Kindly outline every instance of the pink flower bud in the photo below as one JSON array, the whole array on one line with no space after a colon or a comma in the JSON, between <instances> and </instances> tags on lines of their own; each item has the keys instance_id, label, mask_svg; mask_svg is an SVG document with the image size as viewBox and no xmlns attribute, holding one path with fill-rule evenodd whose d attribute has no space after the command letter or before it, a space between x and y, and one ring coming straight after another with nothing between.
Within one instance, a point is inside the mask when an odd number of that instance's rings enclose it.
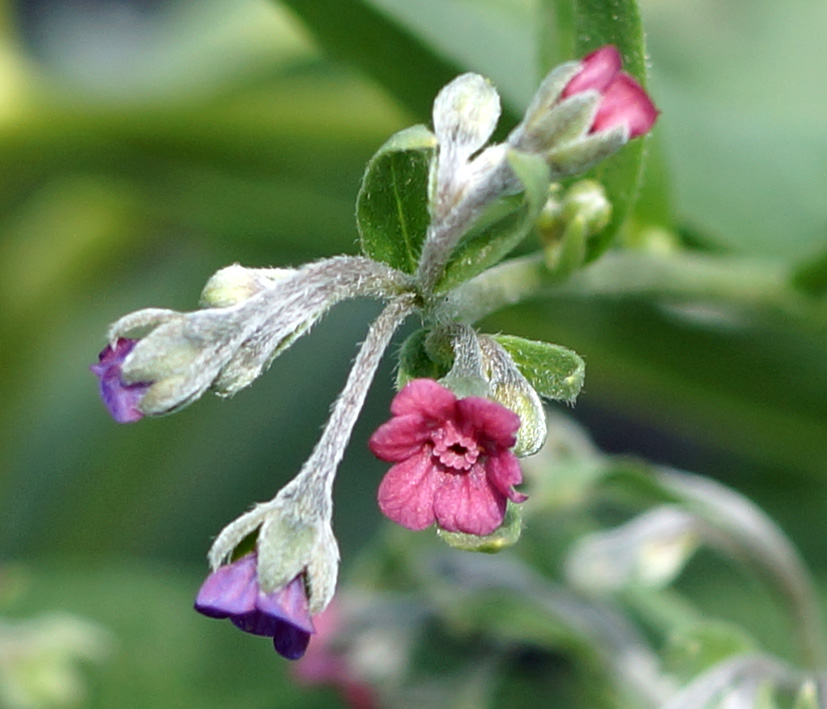
<instances>
[{"instance_id":1,"label":"pink flower bud","mask_svg":"<svg viewBox=\"0 0 827 709\"><path fill-rule=\"evenodd\" d=\"M581 70L568 82L561 95L562 99L589 90L598 91L602 96L598 109L590 130L591 133L609 130L619 125L626 125L630 139L645 134L653 127L659 112L642 86L631 76L621 70L622 60L617 48L610 44L587 55L581 62Z\"/></svg>"}]
</instances>

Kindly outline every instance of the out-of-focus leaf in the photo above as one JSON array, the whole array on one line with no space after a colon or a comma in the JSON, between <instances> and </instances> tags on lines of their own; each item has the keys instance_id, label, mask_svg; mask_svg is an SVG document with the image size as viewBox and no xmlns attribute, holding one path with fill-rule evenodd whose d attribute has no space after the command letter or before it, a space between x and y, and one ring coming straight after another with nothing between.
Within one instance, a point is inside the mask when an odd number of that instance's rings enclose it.
<instances>
[{"instance_id":1,"label":"out-of-focus leaf","mask_svg":"<svg viewBox=\"0 0 827 709\"><path fill-rule=\"evenodd\" d=\"M386 87L420 119L430 115L431 104L440 87L449 82L461 70L420 40L418 36L408 28L396 22L368 2L361 0L282 0L308 27L322 45L332 56L358 66Z\"/></svg>"},{"instance_id":2,"label":"out-of-focus leaf","mask_svg":"<svg viewBox=\"0 0 827 709\"><path fill-rule=\"evenodd\" d=\"M793 271L792 281L795 286L805 292L815 296L822 296L827 295L827 250L810 260L803 263Z\"/></svg>"},{"instance_id":3,"label":"out-of-focus leaf","mask_svg":"<svg viewBox=\"0 0 827 709\"><path fill-rule=\"evenodd\" d=\"M705 620L679 628L669 637L664 656L666 670L684 681L688 681L718 663L732 656L760 650L755 642L742 627L723 621Z\"/></svg>"},{"instance_id":4,"label":"out-of-focus leaf","mask_svg":"<svg viewBox=\"0 0 827 709\"><path fill-rule=\"evenodd\" d=\"M575 352L562 346L505 335L497 335L493 338L506 349L523 375L541 396L556 400L573 401L581 389L585 374L585 363Z\"/></svg>"},{"instance_id":5,"label":"out-of-focus leaf","mask_svg":"<svg viewBox=\"0 0 827 709\"><path fill-rule=\"evenodd\" d=\"M518 196L503 199L463 238L447 265L444 273L435 290L439 292L451 289L496 264L520 243L532 229L547 196L549 183L549 168L541 157L510 150L508 159L511 167L523 185L524 191Z\"/></svg>"},{"instance_id":6,"label":"out-of-focus leaf","mask_svg":"<svg viewBox=\"0 0 827 709\"><path fill-rule=\"evenodd\" d=\"M414 126L391 137L372 158L368 164L357 199L356 215L362 251L368 257L410 274L415 273L430 218L427 201L429 170L436 146L436 138L425 126Z\"/></svg>"}]
</instances>

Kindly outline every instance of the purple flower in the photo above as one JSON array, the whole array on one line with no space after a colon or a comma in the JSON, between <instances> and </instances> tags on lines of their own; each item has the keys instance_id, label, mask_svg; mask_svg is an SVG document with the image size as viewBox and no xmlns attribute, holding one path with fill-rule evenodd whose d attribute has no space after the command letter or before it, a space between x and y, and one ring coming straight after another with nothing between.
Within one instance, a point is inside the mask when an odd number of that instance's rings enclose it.
<instances>
[{"instance_id":1,"label":"purple flower","mask_svg":"<svg viewBox=\"0 0 827 709\"><path fill-rule=\"evenodd\" d=\"M138 341L133 339L122 338L117 340L114 349L110 344L99 354L99 363L91 365L90 369L99 379L101 398L113 418L120 423L136 422L142 418L143 414L138 407L150 384L141 382L129 384L124 382L121 377L121 366Z\"/></svg>"},{"instance_id":2,"label":"purple flower","mask_svg":"<svg viewBox=\"0 0 827 709\"><path fill-rule=\"evenodd\" d=\"M452 391L429 379L417 379L407 384L396 396L391 405L392 419L379 427L369 440L370 449L378 458L395 463L381 482L378 493L380 510L392 520L410 529L421 530L436 522L444 530L483 536L491 533L503 523L507 499L520 503L528 498L512 488L522 480L519 463L512 451L520 424L519 416L503 406L486 398L470 397L458 400Z\"/></svg>"},{"instance_id":3,"label":"purple flower","mask_svg":"<svg viewBox=\"0 0 827 709\"><path fill-rule=\"evenodd\" d=\"M629 139L648 133L657 119L658 111L647 93L633 77L622 71L622 59L616 47L607 45L589 54L581 60L581 70L568 83L562 93L563 99L587 90L597 90L602 96L590 133L605 131L620 125L626 125L629 131Z\"/></svg>"},{"instance_id":4,"label":"purple flower","mask_svg":"<svg viewBox=\"0 0 827 709\"><path fill-rule=\"evenodd\" d=\"M209 617L222 619L229 618L238 627L244 631L252 634L272 637L276 651L287 659L295 660L302 657L308 645L310 637L315 631L308 608L308 604L302 576L297 576L285 586L270 593L265 593L260 590L257 577L257 554L253 552L242 557L232 563L222 566L208 576L198 593L194 606L197 611Z\"/></svg>"}]
</instances>

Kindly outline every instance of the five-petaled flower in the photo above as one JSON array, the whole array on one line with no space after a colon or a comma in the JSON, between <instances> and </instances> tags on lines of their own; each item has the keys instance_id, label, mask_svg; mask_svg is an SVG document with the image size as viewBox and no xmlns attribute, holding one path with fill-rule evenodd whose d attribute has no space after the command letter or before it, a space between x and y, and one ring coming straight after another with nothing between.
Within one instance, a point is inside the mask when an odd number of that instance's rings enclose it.
<instances>
[{"instance_id":1,"label":"five-petaled flower","mask_svg":"<svg viewBox=\"0 0 827 709\"><path fill-rule=\"evenodd\" d=\"M378 493L379 508L390 519L412 530L422 530L435 522L445 530L483 536L491 533L503 523L507 499L520 503L527 498L512 487L522 481L518 460L510 449L514 446L521 419L510 410L491 400L474 396L458 399L452 391L429 379L417 379L407 384L395 397L391 406L393 418L378 428L369 442L372 452L381 459L395 463L381 482Z\"/></svg>"},{"instance_id":2,"label":"five-petaled flower","mask_svg":"<svg viewBox=\"0 0 827 709\"><path fill-rule=\"evenodd\" d=\"M302 575L297 576L285 586L266 594L260 589L257 577L257 556L254 551L229 564L220 567L208 576L198 593L195 603L195 609L206 616L214 618L229 618L237 627L251 634L272 637L276 651L287 659L295 660L301 658L308 645L310 637L315 631L308 608L308 603Z\"/></svg>"},{"instance_id":3,"label":"five-petaled flower","mask_svg":"<svg viewBox=\"0 0 827 709\"><path fill-rule=\"evenodd\" d=\"M99 355L99 362L90 366L91 370L99 379L101 397L111 416L119 423L126 423L138 421L144 416L138 407L141 400L149 387L150 383L125 383L122 378L121 368L125 359L139 341L133 339L121 338L116 341L115 346L108 345Z\"/></svg>"},{"instance_id":4,"label":"five-petaled flower","mask_svg":"<svg viewBox=\"0 0 827 709\"><path fill-rule=\"evenodd\" d=\"M622 58L616 47L607 45L589 54L581 60L581 70L567 83L560 98L564 99L587 90L597 90L602 96L590 130L593 133L609 130L619 125L625 125L629 132L629 139L648 133L657 119L658 111L647 93L634 78L622 70Z\"/></svg>"}]
</instances>

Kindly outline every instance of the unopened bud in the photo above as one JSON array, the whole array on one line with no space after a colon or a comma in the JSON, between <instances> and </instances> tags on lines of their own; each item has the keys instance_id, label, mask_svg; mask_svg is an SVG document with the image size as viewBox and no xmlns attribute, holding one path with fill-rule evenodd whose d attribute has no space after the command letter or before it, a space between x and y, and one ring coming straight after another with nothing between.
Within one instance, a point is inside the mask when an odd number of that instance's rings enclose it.
<instances>
[{"instance_id":1,"label":"unopened bud","mask_svg":"<svg viewBox=\"0 0 827 709\"><path fill-rule=\"evenodd\" d=\"M560 275L567 274L582 266L586 253L587 241L607 227L612 213L612 207L601 184L592 180L580 180L562 194L558 191L551 194L539 217L537 224L546 262L550 269Z\"/></svg>"},{"instance_id":2,"label":"unopened bud","mask_svg":"<svg viewBox=\"0 0 827 709\"><path fill-rule=\"evenodd\" d=\"M295 269L267 268L247 268L237 264L233 264L218 271L208 280L201 294L200 302L202 307L217 308L233 306L246 300L258 293L297 273Z\"/></svg>"},{"instance_id":3,"label":"unopened bud","mask_svg":"<svg viewBox=\"0 0 827 709\"><path fill-rule=\"evenodd\" d=\"M680 572L698 545L697 523L692 515L677 507L664 505L653 509L612 530L589 534L576 543L568 556L566 567L567 576L579 587L600 592L616 591L631 585L661 588L667 586Z\"/></svg>"}]
</instances>

